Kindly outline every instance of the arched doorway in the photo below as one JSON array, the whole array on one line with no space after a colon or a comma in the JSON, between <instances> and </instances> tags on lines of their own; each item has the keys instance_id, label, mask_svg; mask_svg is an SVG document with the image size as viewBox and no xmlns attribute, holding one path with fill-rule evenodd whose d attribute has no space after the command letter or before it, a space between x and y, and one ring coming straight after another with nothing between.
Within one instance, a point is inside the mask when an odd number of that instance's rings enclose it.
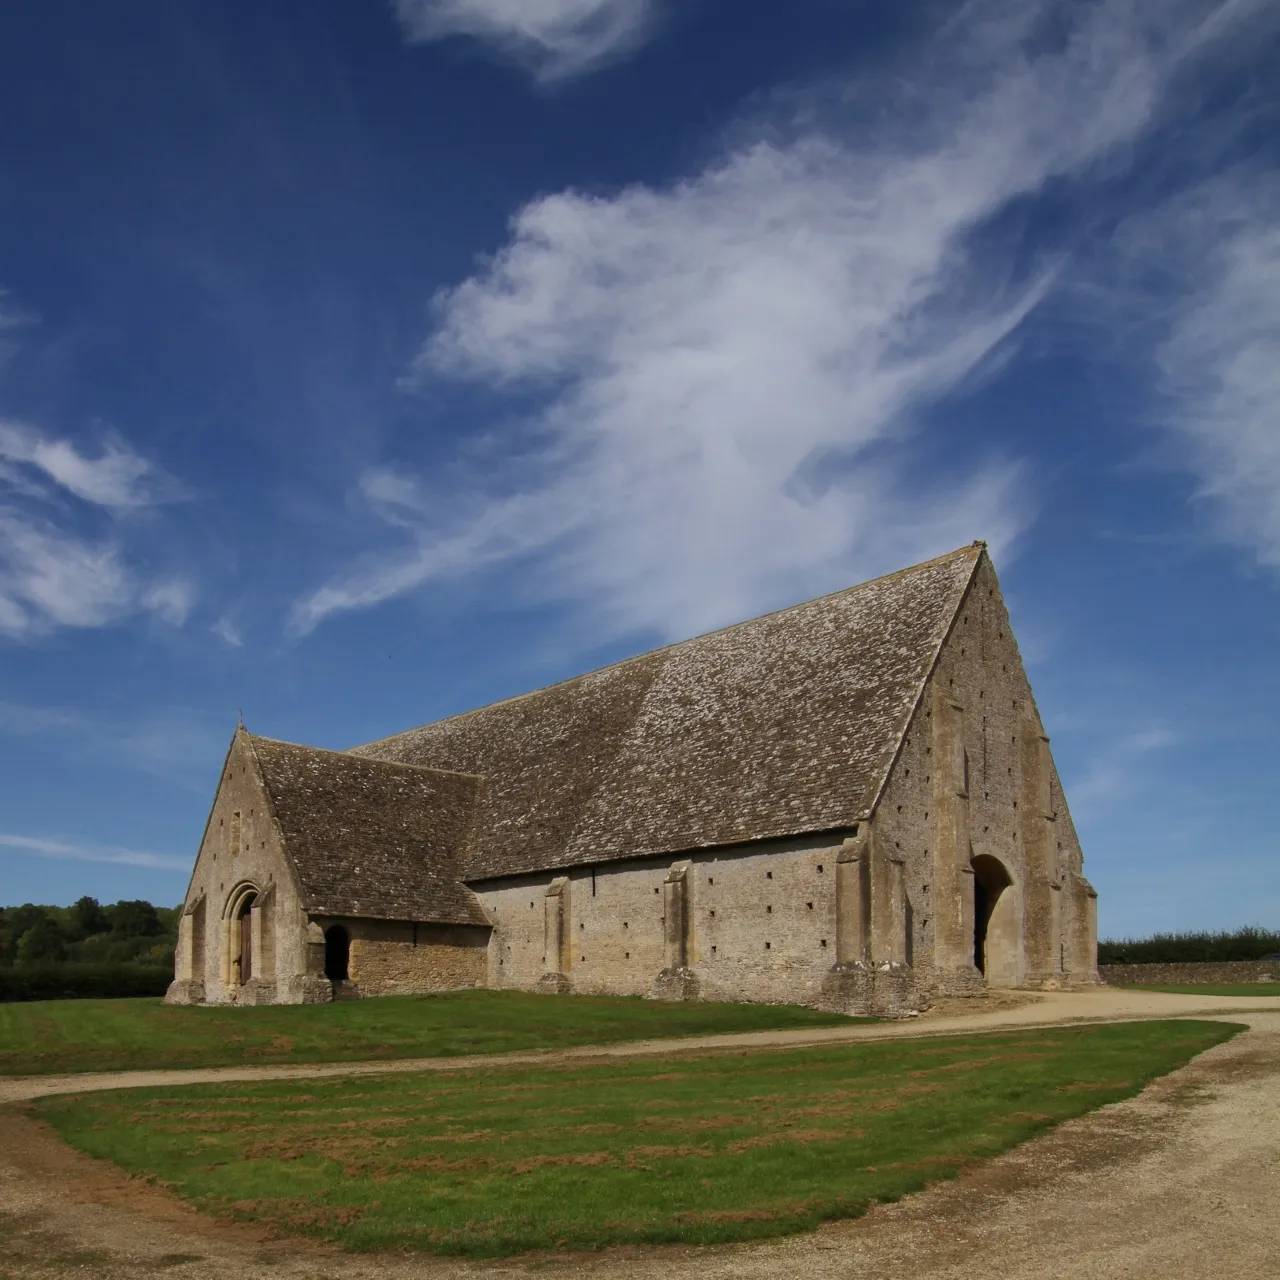
<instances>
[{"instance_id":1,"label":"arched doorway","mask_svg":"<svg viewBox=\"0 0 1280 1280\"><path fill-rule=\"evenodd\" d=\"M223 940L221 951L221 979L228 988L243 987L254 975L256 961L260 964L260 957L255 957L254 936L254 909L261 900L261 894L257 886L251 882L242 882L233 888L228 897L221 924Z\"/></svg>"},{"instance_id":2,"label":"arched doorway","mask_svg":"<svg viewBox=\"0 0 1280 1280\"><path fill-rule=\"evenodd\" d=\"M984 976L990 987L1011 987L1018 985L1019 955L1018 922L1016 895L1009 872L997 858L987 855L980 855L970 859L974 875L974 965Z\"/></svg>"},{"instance_id":3,"label":"arched doorway","mask_svg":"<svg viewBox=\"0 0 1280 1280\"><path fill-rule=\"evenodd\" d=\"M252 909L258 897L252 892L245 895L238 906L234 928L238 935L238 982L242 987L253 977L253 944Z\"/></svg>"},{"instance_id":4,"label":"arched doorway","mask_svg":"<svg viewBox=\"0 0 1280 1280\"><path fill-rule=\"evenodd\" d=\"M336 982L349 980L350 938L348 931L342 925L333 925L325 931L325 976L332 981Z\"/></svg>"}]
</instances>

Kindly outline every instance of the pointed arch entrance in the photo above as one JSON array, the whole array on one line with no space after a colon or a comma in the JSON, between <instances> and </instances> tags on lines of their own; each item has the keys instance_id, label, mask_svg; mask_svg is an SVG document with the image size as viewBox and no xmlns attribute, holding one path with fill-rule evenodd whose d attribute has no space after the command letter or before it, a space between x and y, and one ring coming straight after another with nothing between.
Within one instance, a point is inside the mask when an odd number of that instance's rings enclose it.
<instances>
[{"instance_id":1,"label":"pointed arch entrance","mask_svg":"<svg viewBox=\"0 0 1280 1280\"><path fill-rule=\"evenodd\" d=\"M1009 872L1000 860L989 855L977 855L970 860L974 875L974 965L984 976L989 987L999 988L1018 986L1020 965L1019 924L1016 890Z\"/></svg>"}]
</instances>

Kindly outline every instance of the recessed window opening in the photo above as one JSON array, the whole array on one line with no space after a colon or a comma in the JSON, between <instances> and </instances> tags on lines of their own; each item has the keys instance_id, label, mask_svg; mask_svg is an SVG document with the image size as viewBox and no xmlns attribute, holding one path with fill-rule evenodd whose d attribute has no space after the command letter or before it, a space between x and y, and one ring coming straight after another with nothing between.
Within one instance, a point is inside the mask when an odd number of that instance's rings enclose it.
<instances>
[{"instance_id":1,"label":"recessed window opening","mask_svg":"<svg viewBox=\"0 0 1280 1280\"><path fill-rule=\"evenodd\" d=\"M819 874L823 873L823 864L818 864L816 869Z\"/></svg>"},{"instance_id":2,"label":"recessed window opening","mask_svg":"<svg viewBox=\"0 0 1280 1280\"><path fill-rule=\"evenodd\" d=\"M766 950L771 950L771 943L767 940L764 945Z\"/></svg>"},{"instance_id":3,"label":"recessed window opening","mask_svg":"<svg viewBox=\"0 0 1280 1280\"><path fill-rule=\"evenodd\" d=\"M772 879L773 877L772 872L767 870L766 874L766 878L768 879Z\"/></svg>"},{"instance_id":4,"label":"recessed window opening","mask_svg":"<svg viewBox=\"0 0 1280 1280\"><path fill-rule=\"evenodd\" d=\"M772 908L771 904L766 904L766 913L772 913Z\"/></svg>"},{"instance_id":5,"label":"recessed window opening","mask_svg":"<svg viewBox=\"0 0 1280 1280\"><path fill-rule=\"evenodd\" d=\"M710 876L708 878L708 885L714 885L714 877Z\"/></svg>"},{"instance_id":6,"label":"recessed window opening","mask_svg":"<svg viewBox=\"0 0 1280 1280\"><path fill-rule=\"evenodd\" d=\"M811 901L806 904L807 908L807 909L812 910L814 905Z\"/></svg>"}]
</instances>

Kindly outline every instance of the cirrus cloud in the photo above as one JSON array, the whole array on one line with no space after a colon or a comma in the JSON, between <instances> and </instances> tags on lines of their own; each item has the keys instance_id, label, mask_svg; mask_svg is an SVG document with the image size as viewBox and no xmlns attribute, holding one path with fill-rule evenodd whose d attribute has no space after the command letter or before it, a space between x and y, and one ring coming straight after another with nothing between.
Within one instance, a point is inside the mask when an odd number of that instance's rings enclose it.
<instances>
[{"instance_id":1,"label":"cirrus cloud","mask_svg":"<svg viewBox=\"0 0 1280 1280\"><path fill-rule=\"evenodd\" d=\"M639 45L652 27L655 8L653 0L394 0L394 9L408 38L416 42L436 41L457 36L472 37L496 48L502 55L529 68L540 81L551 82L580 75L618 57Z\"/></svg>"},{"instance_id":2,"label":"cirrus cloud","mask_svg":"<svg viewBox=\"0 0 1280 1280\"><path fill-rule=\"evenodd\" d=\"M88 456L67 440L51 438L27 424L0 419L0 634L26 639L60 627L89 628L104 626L141 611L172 625L182 625L193 606L192 585L178 577L155 578L130 566L116 519L183 495L179 485L117 437L109 437L98 456ZM106 532L93 532L90 527L106 518Z\"/></svg>"},{"instance_id":3,"label":"cirrus cloud","mask_svg":"<svg viewBox=\"0 0 1280 1280\"><path fill-rule=\"evenodd\" d=\"M544 596L588 600L615 628L682 636L980 536L1006 544L1035 506L1015 459L970 456L952 441L934 439L954 460L940 468L916 442L920 417L1001 359L1022 322L1055 283L1054 261L1021 266L990 230L1000 217L1053 182L1080 182L1119 162L1159 116L1179 73L1263 8L1258 3L1118 0L1075 6L974 0L905 69L799 100L791 121L766 121L751 139L683 181L594 196L570 190L534 199L513 217L509 240L470 278L436 298L436 323L411 373L417 387L456 378L541 406L514 432L496 432L503 459L432 484L399 468L375 468L360 485L364 502L405 538L398 551L377 551L295 604L292 624L301 632L339 611L369 607L447 576L519 563L525 587Z\"/></svg>"}]
</instances>

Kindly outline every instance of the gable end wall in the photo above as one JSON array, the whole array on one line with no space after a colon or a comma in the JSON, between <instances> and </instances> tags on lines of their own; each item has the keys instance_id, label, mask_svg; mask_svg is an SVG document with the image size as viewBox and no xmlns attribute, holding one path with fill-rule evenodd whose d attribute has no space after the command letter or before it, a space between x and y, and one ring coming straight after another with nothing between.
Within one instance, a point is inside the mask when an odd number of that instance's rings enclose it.
<instances>
[{"instance_id":1,"label":"gable end wall","mask_svg":"<svg viewBox=\"0 0 1280 1280\"><path fill-rule=\"evenodd\" d=\"M1019 951L1001 971L988 974L992 986L1096 982L1096 928L1089 919L1091 891L1084 880L1082 853L993 568L984 556L908 729L872 821L878 852L903 860L912 963L922 992L960 994L981 989L982 979L973 963L973 875L970 856L996 858L1012 878ZM1047 873L1058 888L1037 891L1036 859L1048 858Z\"/></svg>"},{"instance_id":2,"label":"gable end wall","mask_svg":"<svg viewBox=\"0 0 1280 1280\"><path fill-rule=\"evenodd\" d=\"M243 734L237 734L226 759L180 919L174 983L168 998L173 1002L270 1003L286 999L290 981L306 972L306 917L300 906L297 885L282 849L280 835L250 747ZM228 909L233 894L248 883L259 890L260 918L252 984L248 987L237 986L230 962Z\"/></svg>"}]
</instances>

